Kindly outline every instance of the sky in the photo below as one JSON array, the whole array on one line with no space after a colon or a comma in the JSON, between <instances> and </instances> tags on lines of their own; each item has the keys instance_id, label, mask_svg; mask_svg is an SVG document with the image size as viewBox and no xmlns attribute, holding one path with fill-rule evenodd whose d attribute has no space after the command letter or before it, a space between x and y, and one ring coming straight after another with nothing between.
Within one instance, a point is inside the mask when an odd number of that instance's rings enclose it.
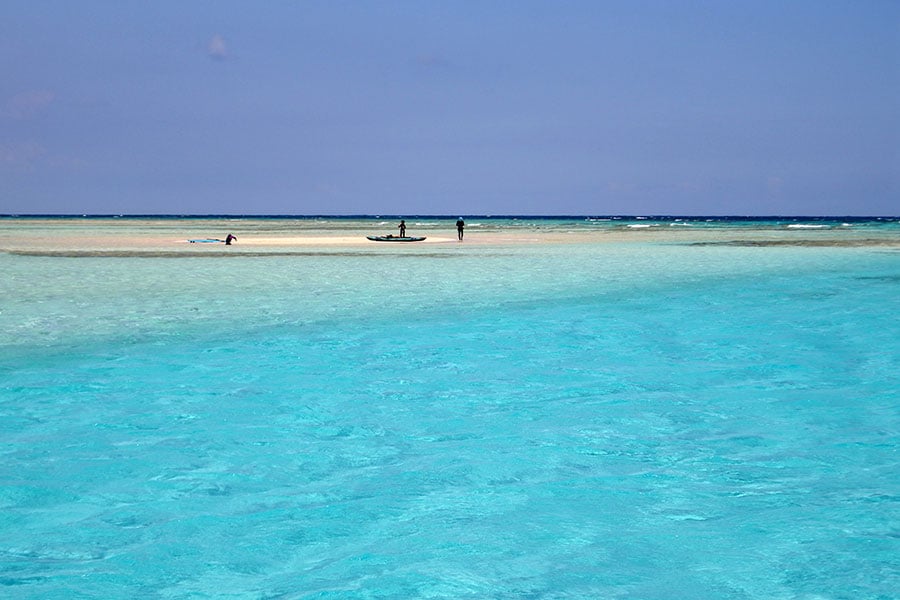
<instances>
[{"instance_id":1,"label":"sky","mask_svg":"<svg viewBox=\"0 0 900 600\"><path fill-rule=\"evenodd\" d=\"M0 214L48 214L719 215L900 215L900 2L893 0L717 0L377 1L3 0L0 8Z\"/></svg>"}]
</instances>

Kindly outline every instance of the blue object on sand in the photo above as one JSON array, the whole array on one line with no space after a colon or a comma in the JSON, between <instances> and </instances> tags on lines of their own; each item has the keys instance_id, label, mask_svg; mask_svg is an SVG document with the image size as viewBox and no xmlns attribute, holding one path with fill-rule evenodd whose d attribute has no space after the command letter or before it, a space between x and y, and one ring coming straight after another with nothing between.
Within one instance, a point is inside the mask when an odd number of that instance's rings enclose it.
<instances>
[{"instance_id":1,"label":"blue object on sand","mask_svg":"<svg viewBox=\"0 0 900 600\"><path fill-rule=\"evenodd\" d=\"M189 239L191 240L187 240L191 243L210 243L223 242L223 240L219 239Z\"/></svg>"}]
</instances>

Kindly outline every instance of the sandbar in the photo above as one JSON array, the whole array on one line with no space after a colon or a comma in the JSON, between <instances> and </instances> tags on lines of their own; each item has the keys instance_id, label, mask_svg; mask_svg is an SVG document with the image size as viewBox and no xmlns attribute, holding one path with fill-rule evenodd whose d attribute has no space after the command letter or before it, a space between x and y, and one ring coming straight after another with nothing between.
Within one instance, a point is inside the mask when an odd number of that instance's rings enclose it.
<instances>
[{"instance_id":1,"label":"sandbar","mask_svg":"<svg viewBox=\"0 0 900 600\"><path fill-rule=\"evenodd\" d=\"M467 229L464 241L458 242L454 228L428 223L408 232L412 235L427 237L422 242L388 243L367 240L366 235L385 235L385 223L344 225L336 221L306 222L251 220L82 220L72 219L48 220L23 218L0 221L0 252L19 255L60 256L183 256L301 254L340 252L417 252L416 248L427 248L431 251L530 244L673 244L698 246L795 247L861 247L900 248L900 230L893 228L877 230L863 228L803 229L779 229L771 227L732 227L698 228L643 224L629 227L592 228L576 224L545 227L524 223L520 226L496 226L489 221ZM193 239L223 239L231 232L238 238L231 246L223 243L189 243Z\"/></svg>"}]
</instances>

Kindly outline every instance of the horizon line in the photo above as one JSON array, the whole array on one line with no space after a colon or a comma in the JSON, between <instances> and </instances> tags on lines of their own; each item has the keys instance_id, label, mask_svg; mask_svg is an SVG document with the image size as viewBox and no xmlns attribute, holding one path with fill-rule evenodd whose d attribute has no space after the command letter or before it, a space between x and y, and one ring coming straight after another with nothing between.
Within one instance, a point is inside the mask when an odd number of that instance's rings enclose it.
<instances>
[{"instance_id":1,"label":"horizon line","mask_svg":"<svg viewBox=\"0 0 900 600\"><path fill-rule=\"evenodd\" d=\"M446 214L363 213L353 214L338 214L318 213L300 214L278 213L0 213L0 218L221 218L310 219L319 218L352 219L372 218L374 219L395 218L456 219L460 213ZM472 214L461 213L467 218L508 219L546 219L551 220L574 219L741 219L749 220L760 219L774 219L900 219L900 215L855 215L763 214L757 215L735 214L662 214L648 213L620 214Z\"/></svg>"}]
</instances>

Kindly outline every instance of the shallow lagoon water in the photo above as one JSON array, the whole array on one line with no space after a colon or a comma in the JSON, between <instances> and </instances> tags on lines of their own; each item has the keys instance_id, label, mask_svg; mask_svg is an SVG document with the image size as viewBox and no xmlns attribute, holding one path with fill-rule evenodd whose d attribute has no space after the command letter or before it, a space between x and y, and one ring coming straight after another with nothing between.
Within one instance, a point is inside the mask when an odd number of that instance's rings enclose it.
<instances>
[{"instance_id":1,"label":"shallow lagoon water","mask_svg":"<svg viewBox=\"0 0 900 600\"><path fill-rule=\"evenodd\" d=\"M0 302L0 484L0 583L5 597L22 598L730 598L892 598L899 586L897 452L900 327L897 320L900 255L895 248L707 245L636 240L620 243L448 245L408 248L362 248L268 256L42 256L0 253L5 282Z\"/></svg>"}]
</instances>

